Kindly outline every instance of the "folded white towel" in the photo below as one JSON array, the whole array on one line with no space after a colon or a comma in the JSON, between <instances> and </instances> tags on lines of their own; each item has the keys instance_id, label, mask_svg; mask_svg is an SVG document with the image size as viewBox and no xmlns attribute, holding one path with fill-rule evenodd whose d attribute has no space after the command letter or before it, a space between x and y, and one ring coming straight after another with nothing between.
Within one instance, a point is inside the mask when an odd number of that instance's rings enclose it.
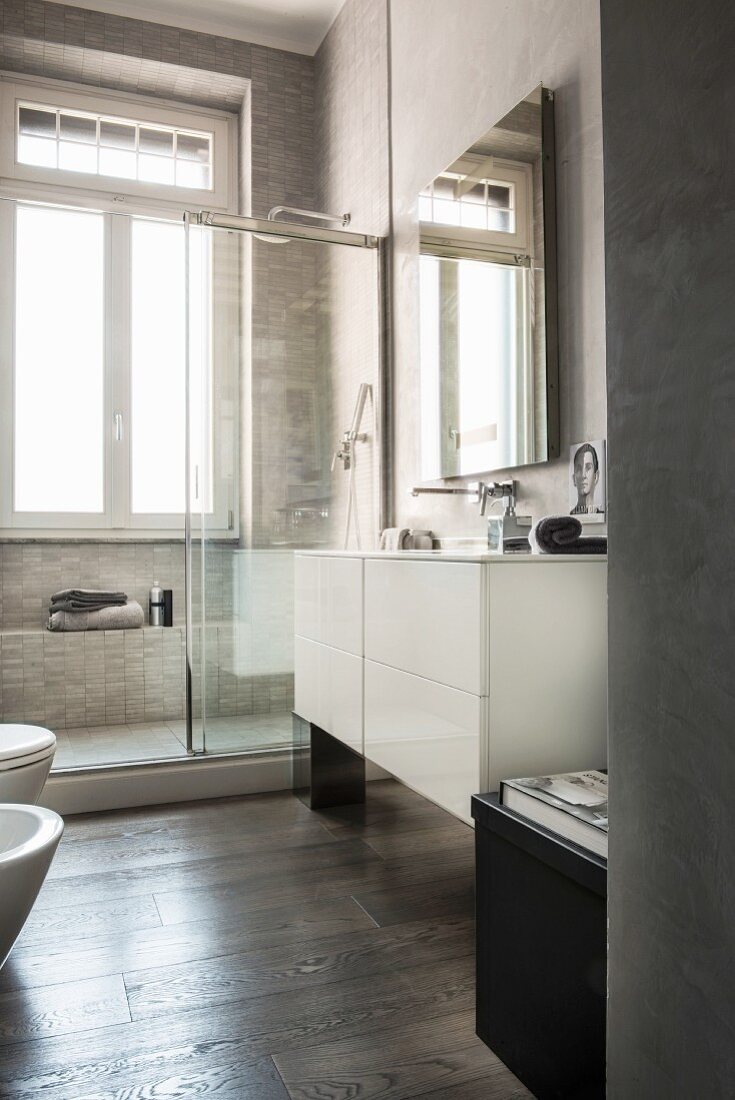
<instances>
[{"instance_id":1,"label":"folded white towel","mask_svg":"<svg viewBox=\"0 0 735 1100\"><path fill-rule=\"evenodd\" d=\"M409 529L387 528L381 533L379 549L382 550L393 552L405 549L407 540L410 534Z\"/></svg>"}]
</instances>

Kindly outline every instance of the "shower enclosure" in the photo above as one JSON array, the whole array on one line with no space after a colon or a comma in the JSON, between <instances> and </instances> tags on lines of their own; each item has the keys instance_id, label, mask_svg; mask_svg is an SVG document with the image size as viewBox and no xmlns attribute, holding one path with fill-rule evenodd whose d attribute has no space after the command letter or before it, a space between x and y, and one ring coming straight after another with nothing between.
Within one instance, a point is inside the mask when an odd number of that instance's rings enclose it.
<instances>
[{"instance_id":1,"label":"shower enclosure","mask_svg":"<svg viewBox=\"0 0 735 1100\"><path fill-rule=\"evenodd\" d=\"M296 549L342 546L348 519L350 545L375 546L382 498L379 417L381 382L380 241L341 229L206 214L138 213L0 196L0 233L10 256L0 288L0 394L3 399L1 526L12 536L0 538L0 721L44 725L57 733L56 773L180 759L200 754L289 751L293 685L293 554ZM154 581L173 592L173 628L146 625L141 629L55 633L46 629L50 594L71 587L123 590L145 608Z\"/></svg>"},{"instance_id":2,"label":"shower enclosure","mask_svg":"<svg viewBox=\"0 0 735 1100\"><path fill-rule=\"evenodd\" d=\"M186 216L188 303L187 412L186 617L187 750L192 754L288 750L291 746L293 690L293 554L296 549L343 546L346 528L350 545L376 546L381 506L381 251L379 239L338 229L195 212ZM341 450L351 429L357 397L363 411L345 464Z\"/></svg>"}]
</instances>

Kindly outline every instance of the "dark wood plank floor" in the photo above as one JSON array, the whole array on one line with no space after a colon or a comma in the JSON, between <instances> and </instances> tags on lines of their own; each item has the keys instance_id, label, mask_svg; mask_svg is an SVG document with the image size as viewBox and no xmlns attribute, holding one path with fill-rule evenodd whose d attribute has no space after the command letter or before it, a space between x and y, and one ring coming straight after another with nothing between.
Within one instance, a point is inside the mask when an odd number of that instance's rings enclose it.
<instances>
[{"instance_id":1,"label":"dark wood plank floor","mask_svg":"<svg viewBox=\"0 0 735 1100\"><path fill-rule=\"evenodd\" d=\"M70 818L55 862L26 929L0 975L0 1096L5 1100L143 1100L205 1097L256 1100L402 1100L520 1100L531 1095L474 1035L473 837L470 829L395 782L370 783L368 805L313 814L289 792Z\"/></svg>"}]
</instances>

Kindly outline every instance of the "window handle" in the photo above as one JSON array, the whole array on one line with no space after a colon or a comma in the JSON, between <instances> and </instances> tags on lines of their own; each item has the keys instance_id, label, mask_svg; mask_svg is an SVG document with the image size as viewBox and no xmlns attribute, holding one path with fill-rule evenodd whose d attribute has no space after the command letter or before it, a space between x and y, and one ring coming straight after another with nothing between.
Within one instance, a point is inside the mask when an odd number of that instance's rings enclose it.
<instances>
[{"instance_id":1,"label":"window handle","mask_svg":"<svg viewBox=\"0 0 735 1100\"><path fill-rule=\"evenodd\" d=\"M113 416L114 431L115 442L121 442L123 438L123 415L121 411L116 411Z\"/></svg>"}]
</instances>

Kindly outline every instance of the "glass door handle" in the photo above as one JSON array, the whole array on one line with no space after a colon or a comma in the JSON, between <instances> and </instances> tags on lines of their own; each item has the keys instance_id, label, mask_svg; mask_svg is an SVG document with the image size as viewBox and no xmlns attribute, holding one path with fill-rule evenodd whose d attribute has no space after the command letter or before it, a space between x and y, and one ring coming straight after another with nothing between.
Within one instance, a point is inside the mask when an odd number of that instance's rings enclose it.
<instances>
[{"instance_id":1,"label":"glass door handle","mask_svg":"<svg viewBox=\"0 0 735 1100\"><path fill-rule=\"evenodd\" d=\"M116 442L121 442L123 438L123 415L121 411L116 411L113 416L114 432L114 437Z\"/></svg>"}]
</instances>

